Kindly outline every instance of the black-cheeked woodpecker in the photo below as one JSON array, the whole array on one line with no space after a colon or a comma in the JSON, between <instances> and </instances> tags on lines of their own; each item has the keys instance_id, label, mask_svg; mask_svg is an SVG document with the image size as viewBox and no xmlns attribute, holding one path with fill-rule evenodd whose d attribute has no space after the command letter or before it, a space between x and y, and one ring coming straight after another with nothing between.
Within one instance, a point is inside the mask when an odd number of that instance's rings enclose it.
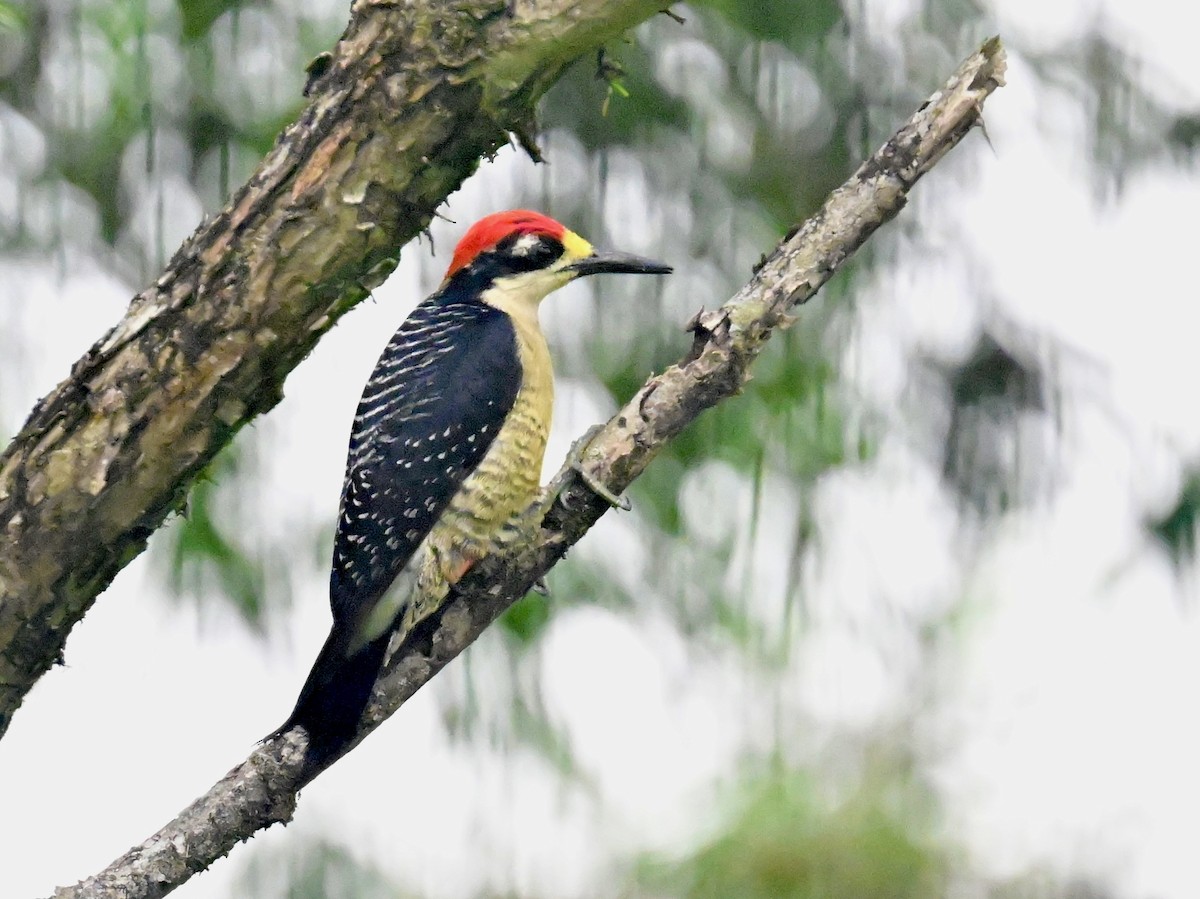
<instances>
[{"instance_id":1,"label":"black-cheeked woodpecker","mask_svg":"<svg viewBox=\"0 0 1200 899\"><path fill-rule=\"evenodd\" d=\"M276 735L299 725L307 732L306 776L314 774L353 740L393 634L406 634L440 605L453 585L481 558L502 548L537 495L552 411L553 379L551 360L538 320L538 305L547 295L578 277L599 273L666 274L672 270L666 265L626 254L597 252L586 240L545 215L523 209L492 214L473 225L458 244L441 287L415 308L388 343L365 387L352 427L334 546L330 586L333 627L303 687L292 714Z\"/></svg>"}]
</instances>

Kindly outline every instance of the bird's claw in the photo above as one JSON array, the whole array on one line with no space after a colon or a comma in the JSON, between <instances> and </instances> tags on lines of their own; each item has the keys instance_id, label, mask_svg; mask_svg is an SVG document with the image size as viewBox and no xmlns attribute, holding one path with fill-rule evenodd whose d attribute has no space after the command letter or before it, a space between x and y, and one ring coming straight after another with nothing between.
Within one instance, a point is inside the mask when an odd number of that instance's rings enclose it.
<instances>
[{"instance_id":1,"label":"bird's claw","mask_svg":"<svg viewBox=\"0 0 1200 899\"><path fill-rule=\"evenodd\" d=\"M581 437L573 443L568 454L567 465L591 491L614 508L629 512L632 508L630 500L626 497L615 494L605 485L584 469L582 462L583 453L592 440L602 429L604 425L594 425Z\"/></svg>"},{"instance_id":2,"label":"bird's claw","mask_svg":"<svg viewBox=\"0 0 1200 899\"><path fill-rule=\"evenodd\" d=\"M629 512L632 508L630 500L626 497L615 494L583 468L582 463L578 460L572 460L569 465L583 483L594 493L614 508Z\"/></svg>"},{"instance_id":3,"label":"bird's claw","mask_svg":"<svg viewBox=\"0 0 1200 899\"><path fill-rule=\"evenodd\" d=\"M544 577L538 577L533 583L531 587L532 592L544 597L550 596L550 590Z\"/></svg>"}]
</instances>

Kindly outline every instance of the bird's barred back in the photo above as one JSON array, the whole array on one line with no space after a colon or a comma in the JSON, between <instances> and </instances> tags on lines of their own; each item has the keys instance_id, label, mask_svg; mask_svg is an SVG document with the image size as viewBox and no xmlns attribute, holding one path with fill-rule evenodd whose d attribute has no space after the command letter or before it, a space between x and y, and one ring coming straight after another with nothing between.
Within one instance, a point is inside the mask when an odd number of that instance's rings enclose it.
<instances>
[{"instance_id":1,"label":"bird's barred back","mask_svg":"<svg viewBox=\"0 0 1200 899\"><path fill-rule=\"evenodd\" d=\"M410 558L465 481L487 455L515 402L522 380L515 329L508 316L479 302L458 302L437 293L414 310L385 349L363 393L353 425L331 574L331 598L335 618L345 618L383 594Z\"/></svg>"}]
</instances>

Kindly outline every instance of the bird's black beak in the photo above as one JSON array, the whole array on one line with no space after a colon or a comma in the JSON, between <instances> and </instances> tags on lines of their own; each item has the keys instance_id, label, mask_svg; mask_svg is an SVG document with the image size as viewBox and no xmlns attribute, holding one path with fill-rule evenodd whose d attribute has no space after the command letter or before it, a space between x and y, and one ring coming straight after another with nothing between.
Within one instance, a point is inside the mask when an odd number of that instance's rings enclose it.
<instances>
[{"instance_id":1,"label":"bird's black beak","mask_svg":"<svg viewBox=\"0 0 1200 899\"><path fill-rule=\"evenodd\" d=\"M672 266L635 255L617 252L597 251L593 255L567 266L567 270L579 276L584 276L601 273L668 274L673 271Z\"/></svg>"}]
</instances>

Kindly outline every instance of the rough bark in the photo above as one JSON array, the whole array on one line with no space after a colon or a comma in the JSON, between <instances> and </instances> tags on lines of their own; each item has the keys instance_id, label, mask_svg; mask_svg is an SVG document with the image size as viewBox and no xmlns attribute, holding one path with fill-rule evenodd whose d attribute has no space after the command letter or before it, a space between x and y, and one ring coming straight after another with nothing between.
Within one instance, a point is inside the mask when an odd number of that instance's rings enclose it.
<instances>
[{"instance_id":1,"label":"rough bark","mask_svg":"<svg viewBox=\"0 0 1200 899\"><path fill-rule=\"evenodd\" d=\"M120 569L143 549L150 534L182 504L193 479L244 423L278 403L284 379L328 329L394 269L401 247L425 228L438 205L511 133L528 134L535 101L572 61L668 6L667 0L471 0L401 3L388 0L356 0L346 32L308 88L309 104L225 210L205 221L177 252L158 281L134 298L123 320L74 365L68 378L40 402L0 460L0 738L31 685L61 657L66 636Z\"/></svg>"},{"instance_id":2,"label":"rough bark","mask_svg":"<svg viewBox=\"0 0 1200 899\"><path fill-rule=\"evenodd\" d=\"M687 358L647 381L628 404L591 440L583 456L587 473L618 493L643 471L660 449L704 410L739 392L750 376L750 367L772 333L792 322L791 308L807 301L879 226L899 213L913 184L981 120L983 102L1003 81L1006 57L998 39L991 40L964 62L952 78L801 227L790 233L758 268L750 282L720 309L699 313L689 325L695 340ZM55 899L135 899L163 895L266 825L291 820L304 748L304 732L296 730L266 743L172 822L95 877L56 892ZM465 579L457 594L392 656L364 719L360 740L458 654L563 555L609 507L565 468L551 484L547 512L538 531L506 557L486 560Z\"/></svg>"}]
</instances>

